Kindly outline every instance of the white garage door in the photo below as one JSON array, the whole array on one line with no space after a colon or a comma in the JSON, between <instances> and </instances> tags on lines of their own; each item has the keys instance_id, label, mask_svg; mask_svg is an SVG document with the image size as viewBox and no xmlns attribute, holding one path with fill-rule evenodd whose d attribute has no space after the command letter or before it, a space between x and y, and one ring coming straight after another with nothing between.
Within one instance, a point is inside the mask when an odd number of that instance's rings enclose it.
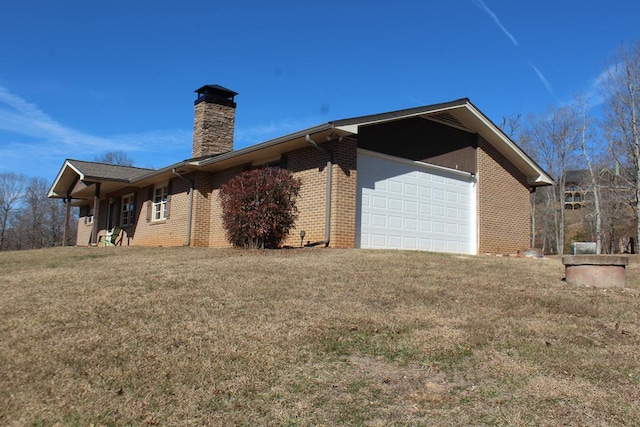
<instances>
[{"instance_id":1,"label":"white garage door","mask_svg":"<svg viewBox=\"0 0 640 427\"><path fill-rule=\"evenodd\" d=\"M356 245L362 248L403 249L472 254L476 254L476 203L474 181L470 174L384 155L360 149L357 158L358 204Z\"/></svg>"}]
</instances>

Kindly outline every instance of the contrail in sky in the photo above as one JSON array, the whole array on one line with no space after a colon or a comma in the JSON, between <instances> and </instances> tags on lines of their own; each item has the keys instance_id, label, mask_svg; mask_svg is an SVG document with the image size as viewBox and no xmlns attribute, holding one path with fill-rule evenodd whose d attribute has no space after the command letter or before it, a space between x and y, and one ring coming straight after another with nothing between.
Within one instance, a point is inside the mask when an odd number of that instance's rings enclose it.
<instances>
[{"instance_id":1,"label":"contrail in sky","mask_svg":"<svg viewBox=\"0 0 640 427\"><path fill-rule=\"evenodd\" d=\"M539 69L529 60L528 63L530 66L535 72L541 81L542 81L546 88L549 93L553 95L553 91L551 85Z\"/></svg>"},{"instance_id":2,"label":"contrail in sky","mask_svg":"<svg viewBox=\"0 0 640 427\"><path fill-rule=\"evenodd\" d=\"M485 3L481 0L471 0L475 5L486 13L496 24L501 30L512 42L516 46L518 46L518 43L514 36L507 30L501 22L493 11L487 7Z\"/></svg>"},{"instance_id":3,"label":"contrail in sky","mask_svg":"<svg viewBox=\"0 0 640 427\"><path fill-rule=\"evenodd\" d=\"M512 42L515 46L519 47L519 43L511 33L506 29L497 16L484 2L483 0L471 0L476 6L487 14L501 30ZM535 66L531 60L526 61L536 74L539 79L544 85L547 90L551 95L555 96L552 89L551 85L540 70Z\"/></svg>"}]
</instances>

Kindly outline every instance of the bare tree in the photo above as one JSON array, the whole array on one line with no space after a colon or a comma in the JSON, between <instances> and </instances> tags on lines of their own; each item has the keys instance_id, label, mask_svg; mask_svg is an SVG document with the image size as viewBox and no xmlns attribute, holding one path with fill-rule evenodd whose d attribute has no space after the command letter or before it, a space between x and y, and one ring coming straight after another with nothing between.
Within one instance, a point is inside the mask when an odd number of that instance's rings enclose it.
<instances>
[{"instance_id":1,"label":"bare tree","mask_svg":"<svg viewBox=\"0 0 640 427\"><path fill-rule=\"evenodd\" d=\"M134 160L127 155L124 151L108 151L99 156L95 157L96 162L112 164L112 165L129 166L134 166Z\"/></svg>"},{"instance_id":2,"label":"bare tree","mask_svg":"<svg viewBox=\"0 0 640 427\"><path fill-rule=\"evenodd\" d=\"M520 134L522 123L523 125L523 116L519 112L516 116L510 117L503 116L499 127L510 139L517 140Z\"/></svg>"},{"instance_id":3,"label":"bare tree","mask_svg":"<svg viewBox=\"0 0 640 427\"><path fill-rule=\"evenodd\" d=\"M64 215L61 199L47 199L47 183L45 179L37 177L29 180L25 190L21 208L14 227L18 239L15 249L26 248L34 249L61 244L64 224Z\"/></svg>"},{"instance_id":4,"label":"bare tree","mask_svg":"<svg viewBox=\"0 0 640 427\"><path fill-rule=\"evenodd\" d=\"M636 242L640 242L640 129L637 121L640 116L640 41L629 45L622 46L614 57L610 61L603 84L605 99L604 107L605 117L605 131L612 151L621 164L630 171L629 178L629 185L632 191L629 200L630 205L634 208L636 224Z\"/></svg>"},{"instance_id":5,"label":"bare tree","mask_svg":"<svg viewBox=\"0 0 640 427\"><path fill-rule=\"evenodd\" d=\"M567 172L571 166L576 164L579 129L576 112L571 106L552 107L544 114L537 116L530 116L528 120L528 126L523 132L523 144L527 150L555 180L553 186L536 190L535 202L536 206L534 213L538 227L537 233L542 237L541 248L560 254L564 252L565 219L564 204L564 192Z\"/></svg>"},{"instance_id":6,"label":"bare tree","mask_svg":"<svg viewBox=\"0 0 640 427\"><path fill-rule=\"evenodd\" d=\"M576 103L580 116L580 130L580 145L588 170L591 183L594 204L595 224L596 246L596 254L602 254L602 212L600 200L599 178L598 173L593 166L587 145L587 139L589 138L588 117L588 100L583 96L576 96Z\"/></svg>"},{"instance_id":7,"label":"bare tree","mask_svg":"<svg viewBox=\"0 0 640 427\"><path fill-rule=\"evenodd\" d=\"M12 220L12 216L17 208L22 198L27 177L21 174L9 173L0 173L0 250L6 247L6 242L7 232Z\"/></svg>"}]
</instances>

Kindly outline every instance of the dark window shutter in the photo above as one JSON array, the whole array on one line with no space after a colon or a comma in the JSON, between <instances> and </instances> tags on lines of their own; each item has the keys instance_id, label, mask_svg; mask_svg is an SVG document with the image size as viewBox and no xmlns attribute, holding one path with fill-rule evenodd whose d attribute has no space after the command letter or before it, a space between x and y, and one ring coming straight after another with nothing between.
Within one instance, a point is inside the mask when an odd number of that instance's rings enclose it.
<instances>
[{"instance_id":1,"label":"dark window shutter","mask_svg":"<svg viewBox=\"0 0 640 427\"><path fill-rule=\"evenodd\" d=\"M135 226L137 219L138 207L137 203L138 199L138 193L136 190L133 195L132 204L133 202L133 212L130 214L132 215L131 219L131 223L134 227Z\"/></svg>"},{"instance_id":2,"label":"dark window shutter","mask_svg":"<svg viewBox=\"0 0 640 427\"><path fill-rule=\"evenodd\" d=\"M169 180L167 187L167 200L166 205L165 218L168 219L170 218L171 196L173 188L173 180Z\"/></svg>"},{"instance_id":3,"label":"dark window shutter","mask_svg":"<svg viewBox=\"0 0 640 427\"><path fill-rule=\"evenodd\" d=\"M121 217L122 201L122 197L117 197L115 201L114 212L114 216L113 225L121 225L120 219Z\"/></svg>"},{"instance_id":4,"label":"dark window shutter","mask_svg":"<svg viewBox=\"0 0 640 427\"><path fill-rule=\"evenodd\" d=\"M146 213L146 221L149 222L151 221L152 213L154 187L150 185L147 189Z\"/></svg>"}]
</instances>

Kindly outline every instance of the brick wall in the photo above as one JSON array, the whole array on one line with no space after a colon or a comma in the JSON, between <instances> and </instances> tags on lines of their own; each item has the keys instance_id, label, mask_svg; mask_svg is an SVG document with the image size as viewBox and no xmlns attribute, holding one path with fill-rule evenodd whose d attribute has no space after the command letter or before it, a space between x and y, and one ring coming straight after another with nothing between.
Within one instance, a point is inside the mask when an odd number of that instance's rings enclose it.
<instances>
[{"instance_id":1,"label":"brick wall","mask_svg":"<svg viewBox=\"0 0 640 427\"><path fill-rule=\"evenodd\" d=\"M530 195L525 176L508 160L483 138L479 136L477 153L478 157L478 222L479 248L478 253L507 254L512 254L529 246L530 238Z\"/></svg>"},{"instance_id":2,"label":"brick wall","mask_svg":"<svg viewBox=\"0 0 640 427\"><path fill-rule=\"evenodd\" d=\"M284 244L291 246L300 246L300 230L305 230L305 243L309 242L313 243L324 240L326 183L326 154L312 147L306 147L302 149L286 153L287 159L287 168L297 177L301 179L302 183L297 202L299 213L298 219L288 238ZM245 170L246 166L241 166L214 173L211 178L212 188L210 199L210 214L208 222L210 229L209 245L213 247L230 247L222 223L222 210L219 195L220 187L231 178Z\"/></svg>"},{"instance_id":3,"label":"brick wall","mask_svg":"<svg viewBox=\"0 0 640 427\"><path fill-rule=\"evenodd\" d=\"M193 179L195 184L193 204L192 227L191 246L209 246L210 242L210 227L212 182L210 173L202 172L197 172L188 176L188 178Z\"/></svg>"},{"instance_id":4,"label":"brick wall","mask_svg":"<svg viewBox=\"0 0 640 427\"><path fill-rule=\"evenodd\" d=\"M331 236L330 246L338 248L355 248L356 226L357 174L357 140L345 137L342 142L334 141L329 147L334 154L332 201Z\"/></svg>"},{"instance_id":5,"label":"brick wall","mask_svg":"<svg viewBox=\"0 0 640 427\"><path fill-rule=\"evenodd\" d=\"M304 244L324 241L325 235L326 169L326 153L310 146L286 153L288 170L301 179L302 183L297 202L299 217L284 244L296 247L300 246L300 231L305 230ZM356 177L356 157L357 149L355 140L345 139L340 142L336 141L326 144L334 153L334 162L332 172L333 185L332 190L332 213L330 247L354 247L355 243ZM208 245L214 247L229 247L222 224L222 211L219 196L220 186L245 169L244 165L209 175L211 182L210 205L210 214L197 221L206 221L209 228Z\"/></svg>"},{"instance_id":6,"label":"brick wall","mask_svg":"<svg viewBox=\"0 0 640 427\"><path fill-rule=\"evenodd\" d=\"M209 180L212 188L210 195L209 204L210 213L208 217L202 217L201 220L207 222L209 229L208 246L223 248L232 246L227 240L222 221L222 208L219 196L220 187L230 179L245 170L244 165L232 168L221 171L209 176Z\"/></svg>"},{"instance_id":7,"label":"brick wall","mask_svg":"<svg viewBox=\"0 0 640 427\"><path fill-rule=\"evenodd\" d=\"M89 210L89 206L80 208L80 214L78 220L77 233L77 237L76 244L79 246L88 246L90 240L92 228L92 224L87 224L87 218Z\"/></svg>"},{"instance_id":8,"label":"brick wall","mask_svg":"<svg viewBox=\"0 0 640 427\"><path fill-rule=\"evenodd\" d=\"M325 241L326 168L327 164L327 157L325 153L313 147L309 146L302 149L287 153L288 163L288 169L297 177L301 179L302 183L297 202L299 216L294 228L290 231L290 236L285 245L300 246L300 231L305 230L304 243L313 243Z\"/></svg>"},{"instance_id":9,"label":"brick wall","mask_svg":"<svg viewBox=\"0 0 640 427\"><path fill-rule=\"evenodd\" d=\"M326 172L327 160L327 154L313 147L307 147L287 154L289 170L302 179L302 185L297 204L299 211L299 218L286 243L287 245L300 246L300 231L305 230L304 243L312 243L324 241L325 237L326 192L327 176ZM356 168L357 146L356 141L350 138L323 144L322 145L333 152L331 208L330 247L355 247L356 189Z\"/></svg>"},{"instance_id":10,"label":"brick wall","mask_svg":"<svg viewBox=\"0 0 640 427\"><path fill-rule=\"evenodd\" d=\"M189 183L180 179L171 179L171 195L168 219L159 221L147 221L147 211L150 207L149 190L152 186L136 190L136 226L125 230L125 238L122 243L139 246L182 246L186 241L189 195L188 197ZM167 181L161 184L168 184Z\"/></svg>"}]
</instances>

